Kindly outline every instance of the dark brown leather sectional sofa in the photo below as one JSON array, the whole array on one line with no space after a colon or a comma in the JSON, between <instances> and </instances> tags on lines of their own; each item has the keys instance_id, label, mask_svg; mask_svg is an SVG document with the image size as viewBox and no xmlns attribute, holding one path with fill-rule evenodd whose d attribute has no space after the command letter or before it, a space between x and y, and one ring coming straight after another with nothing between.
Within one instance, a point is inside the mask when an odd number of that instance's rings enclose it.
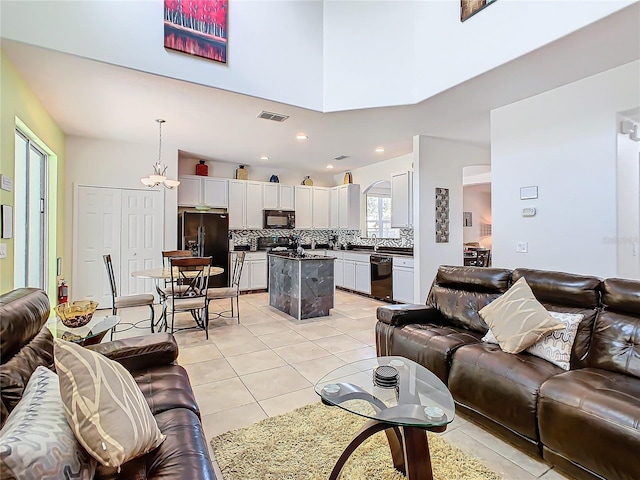
<instances>
[{"instance_id":1,"label":"dark brown leather sectional sofa","mask_svg":"<svg viewBox=\"0 0 640 480\"><path fill-rule=\"evenodd\" d=\"M435 373L450 389L459 411L525 450L543 456L545 460L574 477L589 479L640 479L640 281L609 279L540 270L440 266L425 305L398 305L379 307L377 313L377 351L379 355L401 355L420 363ZM503 352L498 345L480 342L488 328L477 312L503 293L520 277L524 277L538 300L550 311L584 314L572 351L571 368L567 371L543 359L525 352L516 355Z\"/></svg>"},{"instance_id":2,"label":"dark brown leather sectional sofa","mask_svg":"<svg viewBox=\"0 0 640 480\"><path fill-rule=\"evenodd\" d=\"M159 428L166 437L165 441L156 449L123 465L120 474L111 468L99 466L95 479L168 479L211 480L215 478L200 418L200 413L186 371L174 362L178 353L178 347L172 335L158 333L105 343L89 347L117 361L130 371L148 402ZM18 402L31 375L40 364L53 370L53 339L48 329L43 326L49 317L50 307L48 298L44 291L25 287L0 296L0 355L1 425Z\"/></svg>"}]
</instances>

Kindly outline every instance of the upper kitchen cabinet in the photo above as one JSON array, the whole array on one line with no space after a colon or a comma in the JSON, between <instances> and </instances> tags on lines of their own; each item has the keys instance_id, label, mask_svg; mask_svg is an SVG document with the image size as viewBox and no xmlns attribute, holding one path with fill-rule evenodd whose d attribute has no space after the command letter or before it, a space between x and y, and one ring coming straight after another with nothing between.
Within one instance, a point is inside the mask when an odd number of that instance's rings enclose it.
<instances>
[{"instance_id":1,"label":"upper kitchen cabinet","mask_svg":"<svg viewBox=\"0 0 640 480\"><path fill-rule=\"evenodd\" d=\"M345 184L332 188L331 197L332 201L337 201L337 210L332 204L330 217L332 222L331 227L352 230L360 230L360 185L356 184Z\"/></svg>"},{"instance_id":2,"label":"upper kitchen cabinet","mask_svg":"<svg viewBox=\"0 0 640 480\"><path fill-rule=\"evenodd\" d=\"M309 186L295 186L295 196L296 228L303 229L309 229L313 227L313 223L312 219L313 213L312 207L313 203L313 187Z\"/></svg>"},{"instance_id":3,"label":"upper kitchen cabinet","mask_svg":"<svg viewBox=\"0 0 640 480\"><path fill-rule=\"evenodd\" d=\"M204 205L215 208L227 208L228 204L227 183L227 179L192 175L185 175L178 177L181 183L178 187L178 206L193 206Z\"/></svg>"},{"instance_id":4,"label":"upper kitchen cabinet","mask_svg":"<svg viewBox=\"0 0 640 480\"><path fill-rule=\"evenodd\" d=\"M407 171L391 174L391 228L404 228L413 226L413 172Z\"/></svg>"},{"instance_id":5,"label":"upper kitchen cabinet","mask_svg":"<svg viewBox=\"0 0 640 480\"><path fill-rule=\"evenodd\" d=\"M259 182L243 180L228 180L228 199L229 229L262 229L263 204L263 182Z\"/></svg>"},{"instance_id":6,"label":"upper kitchen cabinet","mask_svg":"<svg viewBox=\"0 0 640 480\"><path fill-rule=\"evenodd\" d=\"M265 183L263 187L263 209L270 209L294 210L295 200L295 187L292 185L284 185L277 183Z\"/></svg>"},{"instance_id":7,"label":"upper kitchen cabinet","mask_svg":"<svg viewBox=\"0 0 640 480\"><path fill-rule=\"evenodd\" d=\"M320 229L326 229L330 228L330 188L324 187L313 187L312 194L312 218L313 228Z\"/></svg>"}]
</instances>

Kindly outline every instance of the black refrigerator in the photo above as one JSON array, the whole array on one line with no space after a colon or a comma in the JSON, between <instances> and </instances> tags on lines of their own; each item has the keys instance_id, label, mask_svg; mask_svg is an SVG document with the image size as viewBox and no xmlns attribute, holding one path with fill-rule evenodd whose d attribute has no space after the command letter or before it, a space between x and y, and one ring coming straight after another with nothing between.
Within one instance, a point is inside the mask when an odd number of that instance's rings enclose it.
<instances>
[{"instance_id":1,"label":"black refrigerator","mask_svg":"<svg viewBox=\"0 0 640 480\"><path fill-rule=\"evenodd\" d=\"M228 213L185 211L178 212L178 248L184 250L191 250L194 256L212 256L212 266L224 268L224 273L210 277L209 288L229 286L229 262Z\"/></svg>"}]
</instances>

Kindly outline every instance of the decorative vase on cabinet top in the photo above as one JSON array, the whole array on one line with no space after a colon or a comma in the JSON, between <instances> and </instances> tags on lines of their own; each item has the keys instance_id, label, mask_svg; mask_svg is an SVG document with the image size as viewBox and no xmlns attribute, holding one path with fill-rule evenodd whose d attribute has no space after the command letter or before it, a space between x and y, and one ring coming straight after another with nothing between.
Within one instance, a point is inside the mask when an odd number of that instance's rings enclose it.
<instances>
[{"instance_id":1,"label":"decorative vase on cabinet top","mask_svg":"<svg viewBox=\"0 0 640 480\"><path fill-rule=\"evenodd\" d=\"M279 179L277 175L274 174L270 176L269 182L274 183L279 183Z\"/></svg>"},{"instance_id":2,"label":"decorative vase on cabinet top","mask_svg":"<svg viewBox=\"0 0 640 480\"><path fill-rule=\"evenodd\" d=\"M347 171L345 174L343 183L345 184L349 184L353 183L352 175L350 171Z\"/></svg>"},{"instance_id":3,"label":"decorative vase on cabinet top","mask_svg":"<svg viewBox=\"0 0 640 480\"><path fill-rule=\"evenodd\" d=\"M208 166L205 162L204 160L200 160L198 165L197 163L196 168L196 175L203 176L208 176Z\"/></svg>"},{"instance_id":4,"label":"decorative vase on cabinet top","mask_svg":"<svg viewBox=\"0 0 640 480\"><path fill-rule=\"evenodd\" d=\"M236 170L236 179L248 180L248 173L246 169L245 170L244 165L240 165Z\"/></svg>"},{"instance_id":5,"label":"decorative vase on cabinet top","mask_svg":"<svg viewBox=\"0 0 640 480\"><path fill-rule=\"evenodd\" d=\"M304 185L309 186L313 186L313 180L309 177L311 176L305 176L301 184Z\"/></svg>"}]
</instances>

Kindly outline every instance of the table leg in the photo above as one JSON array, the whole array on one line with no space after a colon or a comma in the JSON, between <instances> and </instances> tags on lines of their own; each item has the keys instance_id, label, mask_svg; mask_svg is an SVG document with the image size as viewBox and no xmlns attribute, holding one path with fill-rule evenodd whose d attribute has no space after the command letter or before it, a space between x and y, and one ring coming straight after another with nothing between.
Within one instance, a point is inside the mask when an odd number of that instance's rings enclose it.
<instances>
[{"instance_id":1,"label":"table leg","mask_svg":"<svg viewBox=\"0 0 640 480\"><path fill-rule=\"evenodd\" d=\"M415 427L402 427L403 442L405 463L406 468L405 475L408 480L433 480L432 469L428 442L427 431L423 429Z\"/></svg>"}]
</instances>

